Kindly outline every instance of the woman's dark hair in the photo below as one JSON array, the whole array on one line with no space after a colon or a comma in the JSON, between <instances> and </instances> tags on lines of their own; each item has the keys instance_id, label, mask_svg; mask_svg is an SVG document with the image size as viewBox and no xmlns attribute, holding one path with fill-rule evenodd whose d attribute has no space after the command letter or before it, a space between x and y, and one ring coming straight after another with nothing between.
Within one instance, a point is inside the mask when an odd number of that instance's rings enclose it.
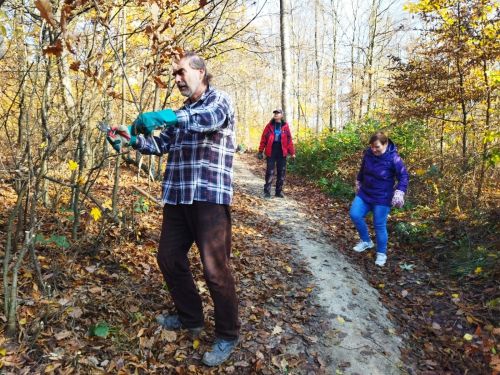
<instances>
[{"instance_id":1,"label":"woman's dark hair","mask_svg":"<svg viewBox=\"0 0 500 375\"><path fill-rule=\"evenodd\" d=\"M387 144L388 140L388 137L382 132L376 132L371 136L369 140L369 144L371 145L377 141L381 141L379 142L384 145Z\"/></svg>"},{"instance_id":2,"label":"woman's dark hair","mask_svg":"<svg viewBox=\"0 0 500 375\"><path fill-rule=\"evenodd\" d=\"M205 60L201 57L195 52L190 51L185 53L182 57L183 59L185 58L189 59L189 66L193 69L205 70L205 75L203 81L206 85L209 85L213 77L213 75L209 73L206 64Z\"/></svg>"}]
</instances>

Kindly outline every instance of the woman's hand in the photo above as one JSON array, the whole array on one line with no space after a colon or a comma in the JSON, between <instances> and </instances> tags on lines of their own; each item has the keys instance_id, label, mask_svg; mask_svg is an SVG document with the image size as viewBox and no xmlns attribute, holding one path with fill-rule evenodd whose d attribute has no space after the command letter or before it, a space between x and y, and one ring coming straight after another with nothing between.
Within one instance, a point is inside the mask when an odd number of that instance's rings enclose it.
<instances>
[{"instance_id":1,"label":"woman's hand","mask_svg":"<svg viewBox=\"0 0 500 375\"><path fill-rule=\"evenodd\" d=\"M399 208L403 207L404 203L404 197L405 193L404 192L400 190L396 190L394 193L394 195L391 202L392 206Z\"/></svg>"}]
</instances>

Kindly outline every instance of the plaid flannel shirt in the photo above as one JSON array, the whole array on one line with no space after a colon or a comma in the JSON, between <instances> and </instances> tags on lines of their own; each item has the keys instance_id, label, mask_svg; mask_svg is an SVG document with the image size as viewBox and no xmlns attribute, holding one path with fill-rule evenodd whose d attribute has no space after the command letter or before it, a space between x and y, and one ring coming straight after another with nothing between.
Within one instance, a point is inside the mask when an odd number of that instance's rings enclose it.
<instances>
[{"instance_id":1,"label":"plaid flannel shirt","mask_svg":"<svg viewBox=\"0 0 500 375\"><path fill-rule=\"evenodd\" d=\"M232 184L233 176L233 159L235 148L235 128L234 111L230 97L224 92L209 87L196 103L185 101L184 106L175 112L179 123L174 127L169 127L163 130L155 139L162 154L168 153L168 158L162 186L162 204L191 204L195 201L203 201L228 205L232 203L233 188ZM143 154L155 154L156 150L151 139L139 136L134 147Z\"/></svg>"}]
</instances>

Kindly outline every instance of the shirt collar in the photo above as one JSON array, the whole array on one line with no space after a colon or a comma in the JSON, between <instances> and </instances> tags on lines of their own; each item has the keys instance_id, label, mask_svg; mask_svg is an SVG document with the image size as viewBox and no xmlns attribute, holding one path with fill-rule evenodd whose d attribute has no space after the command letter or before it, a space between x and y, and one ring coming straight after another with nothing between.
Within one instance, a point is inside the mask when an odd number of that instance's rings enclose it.
<instances>
[{"instance_id":1,"label":"shirt collar","mask_svg":"<svg viewBox=\"0 0 500 375\"><path fill-rule=\"evenodd\" d=\"M199 102L203 102L210 92L214 90L212 88L209 84L207 87L207 88L201 96L196 102L191 102L189 98L184 101L183 105L186 106L190 106L194 104Z\"/></svg>"}]
</instances>

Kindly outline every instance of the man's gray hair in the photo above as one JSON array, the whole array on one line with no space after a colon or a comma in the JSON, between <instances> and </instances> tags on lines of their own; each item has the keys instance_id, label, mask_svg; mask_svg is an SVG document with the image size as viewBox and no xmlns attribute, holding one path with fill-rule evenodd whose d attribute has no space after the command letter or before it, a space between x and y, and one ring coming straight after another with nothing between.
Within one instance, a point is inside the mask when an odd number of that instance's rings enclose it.
<instances>
[{"instance_id":1,"label":"man's gray hair","mask_svg":"<svg viewBox=\"0 0 500 375\"><path fill-rule=\"evenodd\" d=\"M203 70L205 71L205 75L203 81L206 85L209 85L213 77L208 71L205 60L201 57L195 52L191 51L185 53L182 57L184 60L185 58L189 59L189 66L193 69L198 69Z\"/></svg>"}]
</instances>

